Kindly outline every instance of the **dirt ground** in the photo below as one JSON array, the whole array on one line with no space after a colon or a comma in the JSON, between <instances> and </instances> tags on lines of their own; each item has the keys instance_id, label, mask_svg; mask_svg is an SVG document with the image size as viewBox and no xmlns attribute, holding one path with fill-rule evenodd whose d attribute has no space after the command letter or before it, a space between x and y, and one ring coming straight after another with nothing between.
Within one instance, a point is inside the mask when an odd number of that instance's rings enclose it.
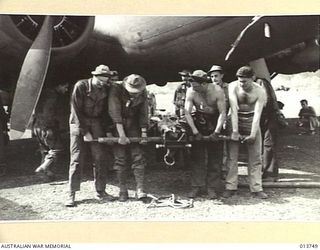
<instances>
[{"instance_id":1,"label":"dirt ground","mask_svg":"<svg viewBox=\"0 0 320 250\"><path fill-rule=\"evenodd\" d=\"M205 195L194 200L194 208L176 209L170 207L154 208L148 208L148 204L134 199L134 183L132 174L130 178L130 201L123 203L118 201L110 202L99 202L94 199L94 186L90 169L85 169L80 192L76 194L77 206L73 208L66 208L64 204L67 194L68 162L68 154L64 155L62 159L56 166L57 179L51 183L43 176L36 175L32 173L39 163L40 157L35 139L25 139L11 142L8 148L7 156L8 170L5 176L0 177L0 220L4 221L13 220L51 220L66 221L70 220L117 221L121 220L130 221L169 221L173 220L180 221L191 220L204 221L320 221L320 188L265 188L266 193L270 196L268 200L261 200L251 197L248 189L245 185L246 181L246 166L240 166L240 180L243 185L239 190L237 195L229 199L208 200ZM290 120L290 129L282 131L279 137L278 154L280 165L280 181L320 182L320 141L319 130L315 136L298 134L294 126L294 120ZM186 195L190 187L190 168L182 165L170 168L166 167L160 162L155 161L150 155L154 155L154 150L148 148L149 164L146 173L146 190L151 194L157 197L173 195L182 201L187 201ZM119 195L115 174L111 173L108 179L107 192L115 196Z\"/></svg>"}]
</instances>

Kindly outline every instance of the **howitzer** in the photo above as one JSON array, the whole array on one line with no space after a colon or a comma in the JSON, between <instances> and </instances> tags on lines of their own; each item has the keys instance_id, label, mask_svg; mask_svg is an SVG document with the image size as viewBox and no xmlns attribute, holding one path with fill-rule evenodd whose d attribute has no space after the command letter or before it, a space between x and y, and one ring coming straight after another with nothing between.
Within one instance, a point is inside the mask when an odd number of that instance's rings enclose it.
<instances>
[{"instance_id":1,"label":"howitzer","mask_svg":"<svg viewBox=\"0 0 320 250\"><path fill-rule=\"evenodd\" d=\"M158 148L163 148L167 150L163 158L163 160L167 166L171 166L175 165L174 150L178 148L191 148L192 144L191 143L195 141L193 136L187 136L181 137L177 140L171 139L166 139L165 136L159 136L157 137L129 137L130 142L136 143L140 143L141 141L145 141L148 143L156 143L155 147ZM118 137L99 137L98 139L94 139L90 141L89 140L85 140L86 142L111 143L118 143L119 139ZM220 135L214 139L210 136L203 136L202 140L201 141L205 142L221 140L230 140L229 136Z\"/></svg>"},{"instance_id":2,"label":"howitzer","mask_svg":"<svg viewBox=\"0 0 320 250\"><path fill-rule=\"evenodd\" d=\"M187 142L190 143L190 142L194 142L194 137L190 136L185 139L179 141L177 140L166 139L163 137L159 136L157 137L128 137L130 141L134 143L138 143L142 141L146 141L149 143L178 143L183 144ZM99 137L98 139L89 140L85 140L86 142L90 142L109 143L118 143L119 139L119 137ZM230 140L230 136L219 135L216 140ZM203 136L202 141L206 142L210 141L214 141L211 136Z\"/></svg>"}]
</instances>

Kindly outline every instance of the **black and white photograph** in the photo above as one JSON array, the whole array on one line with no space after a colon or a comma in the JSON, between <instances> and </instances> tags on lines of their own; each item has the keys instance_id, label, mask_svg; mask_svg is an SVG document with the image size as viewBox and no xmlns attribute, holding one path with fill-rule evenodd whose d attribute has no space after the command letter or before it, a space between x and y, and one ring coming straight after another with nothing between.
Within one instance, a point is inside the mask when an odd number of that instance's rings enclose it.
<instances>
[{"instance_id":1,"label":"black and white photograph","mask_svg":"<svg viewBox=\"0 0 320 250\"><path fill-rule=\"evenodd\" d=\"M233 221L258 222L320 222L320 216L320 118L319 21L319 15L126 15L66 15L39 13L31 15L27 13L13 14L1 13L0 18L0 129L0 222L36 221L40 222L61 221L187 221L224 222Z\"/></svg>"}]
</instances>

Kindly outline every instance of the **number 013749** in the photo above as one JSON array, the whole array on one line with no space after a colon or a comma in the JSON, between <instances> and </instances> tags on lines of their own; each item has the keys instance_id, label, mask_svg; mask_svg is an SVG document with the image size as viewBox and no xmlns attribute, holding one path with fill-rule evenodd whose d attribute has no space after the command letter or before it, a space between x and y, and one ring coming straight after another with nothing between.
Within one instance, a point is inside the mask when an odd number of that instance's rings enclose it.
<instances>
[{"instance_id":1,"label":"number 013749","mask_svg":"<svg viewBox=\"0 0 320 250\"><path fill-rule=\"evenodd\" d=\"M303 249L317 249L318 248L318 244L307 244L303 243L305 244L300 244L300 248Z\"/></svg>"}]
</instances>

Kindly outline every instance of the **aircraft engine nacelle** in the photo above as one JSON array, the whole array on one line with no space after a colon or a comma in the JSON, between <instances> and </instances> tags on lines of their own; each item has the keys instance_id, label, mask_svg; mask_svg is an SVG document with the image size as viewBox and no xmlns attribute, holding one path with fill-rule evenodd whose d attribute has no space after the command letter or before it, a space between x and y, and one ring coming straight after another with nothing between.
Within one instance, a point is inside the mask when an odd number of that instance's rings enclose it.
<instances>
[{"instance_id":1,"label":"aircraft engine nacelle","mask_svg":"<svg viewBox=\"0 0 320 250\"><path fill-rule=\"evenodd\" d=\"M87 44L89 38L93 30L94 24L94 17L86 16L54 16L52 46L52 59L56 65L63 61L64 62L78 54ZM42 26L45 16L39 15L0 15L0 50L2 55L7 54L12 59L14 58L22 60L38 34L40 29Z\"/></svg>"},{"instance_id":2,"label":"aircraft engine nacelle","mask_svg":"<svg viewBox=\"0 0 320 250\"><path fill-rule=\"evenodd\" d=\"M66 72L69 72L69 64L76 64L73 60L82 50L86 46L93 31L94 23L94 17L82 16L56 16L26 15L0 15L0 87L5 90L9 90L12 97L12 105L10 121L11 133L11 138L20 138L29 124L32 113L35 108L43 87L69 81Z\"/></svg>"}]
</instances>

